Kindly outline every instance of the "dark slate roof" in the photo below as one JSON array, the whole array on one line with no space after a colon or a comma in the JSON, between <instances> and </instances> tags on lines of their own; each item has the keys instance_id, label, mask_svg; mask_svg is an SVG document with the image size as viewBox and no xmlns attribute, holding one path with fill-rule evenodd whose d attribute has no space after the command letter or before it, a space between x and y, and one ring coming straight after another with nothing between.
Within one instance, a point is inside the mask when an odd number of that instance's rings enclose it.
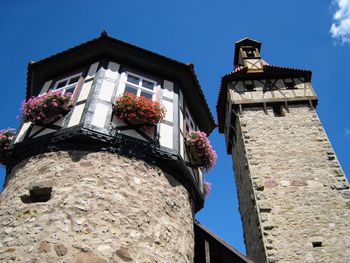
<instances>
[{"instance_id":1,"label":"dark slate roof","mask_svg":"<svg viewBox=\"0 0 350 263\"><path fill-rule=\"evenodd\" d=\"M199 105L191 109L200 128L204 131L209 134L216 126L214 119L195 73L193 64L186 64L167 57L113 38L108 36L107 32L102 32L100 37L91 40L61 52L36 62L32 62L28 63L27 80L27 89L26 98L33 96L38 94L45 80L52 78L69 70L76 70L80 67L86 66L87 63L93 63L102 59L114 59L120 63L124 63L145 69L150 72L180 83L182 92L191 105Z\"/></svg>"},{"instance_id":2,"label":"dark slate roof","mask_svg":"<svg viewBox=\"0 0 350 263\"><path fill-rule=\"evenodd\" d=\"M231 72L227 74L222 77L216 106L219 130L220 134L224 132L225 111L227 99L227 85L230 81L247 80L272 79L270 78L282 78L301 77L305 78L305 81L311 81L312 73L310 70L306 70L287 67L277 66L265 64L262 71L258 72L248 72L248 69L246 67L239 65Z\"/></svg>"},{"instance_id":3,"label":"dark slate roof","mask_svg":"<svg viewBox=\"0 0 350 263\"><path fill-rule=\"evenodd\" d=\"M240 252L223 240L197 221L194 223L195 239L195 254L194 263L200 263L207 262L205 256L206 258L205 247L205 241L207 241L209 245L210 262L219 263L254 263L250 260Z\"/></svg>"}]
</instances>

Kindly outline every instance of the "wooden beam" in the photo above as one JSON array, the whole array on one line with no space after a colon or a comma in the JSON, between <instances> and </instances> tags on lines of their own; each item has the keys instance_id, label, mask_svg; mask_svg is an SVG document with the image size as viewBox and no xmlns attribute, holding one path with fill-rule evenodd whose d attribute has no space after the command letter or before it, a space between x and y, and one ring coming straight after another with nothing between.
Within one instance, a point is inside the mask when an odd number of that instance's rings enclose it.
<instances>
[{"instance_id":1,"label":"wooden beam","mask_svg":"<svg viewBox=\"0 0 350 263\"><path fill-rule=\"evenodd\" d=\"M205 244L205 263L210 263L210 251L209 242L206 240L204 240Z\"/></svg>"}]
</instances>

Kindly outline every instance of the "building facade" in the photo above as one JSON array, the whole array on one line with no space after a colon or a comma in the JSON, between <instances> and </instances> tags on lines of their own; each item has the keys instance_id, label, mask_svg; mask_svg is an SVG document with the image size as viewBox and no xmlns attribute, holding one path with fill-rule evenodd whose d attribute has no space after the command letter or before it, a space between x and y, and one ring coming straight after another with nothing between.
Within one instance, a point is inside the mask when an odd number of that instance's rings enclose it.
<instances>
[{"instance_id":1,"label":"building facade","mask_svg":"<svg viewBox=\"0 0 350 263\"><path fill-rule=\"evenodd\" d=\"M215 128L215 123L198 81L192 64L185 64L113 38L103 31L100 37L36 62L30 62L28 66L26 104L25 116L32 116L30 120L25 117L10 145L8 150L0 149L0 164L6 165L7 171L4 188L0 196L0 262L69 262L84 263L129 262L151 263L155 262L236 263L251 262L244 255L222 240L194 219L194 214L204 206L205 190L202 172L206 169L198 162L198 158L189 147L186 139L192 131L202 131L208 134ZM137 100L143 108L137 119L124 118L115 111L116 101L125 96L129 97L123 113L132 112ZM161 105L165 110L160 122L154 122L158 107L153 105ZM68 95L69 101L62 112L58 105ZM54 114L49 118L42 120L45 114ZM146 122L150 118L153 122Z\"/></svg>"},{"instance_id":2,"label":"building facade","mask_svg":"<svg viewBox=\"0 0 350 263\"><path fill-rule=\"evenodd\" d=\"M65 115L46 123L26 121L22 123L10 147L6 162L7 173L5 185L0 201L1 243L0 262L194 262L194 214L203 207L204 200L202 171L193 161L185 145L185 136L189 130L201 130L209 134L216 126L193 69L193 65L188 65L112 38L103 32L100 37L37 62L32 62L28 65L27 98L43 96L49 92L71 93L70 111ZM147 127L139 123L119 120L113 113L114 100L127 92L151 99L160 103L165 109L165 116L161 123Z\"/></svg>"},{"instance_id":3,"label":"building facade","mask_svg":"<svg viewBox=\"0 0 350 263\"><path fill-rule=\"evenodd\" d=\"M349 185L315 110L318 100L311 83L311 71L270 65L260 57L261 42L246 38L236 43L234 60L235 70L223 77L217 107L219 130L226 138L227 153L232 155L235 175L248 258L256 262L348 262L350 258L350 196Z\"/></svg>"}]
</instances>

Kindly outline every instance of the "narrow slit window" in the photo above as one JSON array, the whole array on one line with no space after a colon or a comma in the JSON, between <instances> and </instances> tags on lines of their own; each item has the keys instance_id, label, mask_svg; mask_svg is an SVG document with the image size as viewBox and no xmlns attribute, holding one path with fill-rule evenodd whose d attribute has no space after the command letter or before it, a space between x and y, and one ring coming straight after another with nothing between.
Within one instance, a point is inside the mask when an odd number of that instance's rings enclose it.
<instances>
[{"instance_id":1,"label":"narrow slit window","mask_svg":"<svg viewBox=\"0 0 350 263\"><path fill-rule=\"evenodd\" d=\"M247 83L243 86L245 86L245 90L248 91L254 91L255 89L254 84L250 83L249 84Z\"/></svg>"},{"instance_id":2,"label":"narrow slit window","mask_svg":"<svg viewBox=\"0 0 350 263\"><path fill-rule=\"evenodd\" d=\"M313 241L312 244L314 248L318 247L322 247L322 242L320 241Z\"/></svg>"},{"instance_id":3,"label":"narrow slit window","mask_svg":"<svg viewBox=\"0 0 350 263\"><path fill-rule=\"evenodd\" d=\"M293 81L285 81L286 90L287 89L296 89L295 85Z\"/></svg>"},{"instance_id":4,"label":"narrow slit window","mask_svg":"<svg viewBox=\"0 0 350 263\"><path fill-rule=\"evenodd\" d=\"M285 116L283 109L284 108L280 105L276 105L272 107L273 113L275 117L281 117Z\"/></svg>"},{"instance_id":5,"label":"narrow slit window","mask_svg":"<svg viewBox=\"0 0 350 263\"><path fill-rule=\"evenodd\" d=\"M275 90L276 89L272 81L271 80L267 80L265 85L265 89L268 90Z\"/></svg>"}]
</instances>

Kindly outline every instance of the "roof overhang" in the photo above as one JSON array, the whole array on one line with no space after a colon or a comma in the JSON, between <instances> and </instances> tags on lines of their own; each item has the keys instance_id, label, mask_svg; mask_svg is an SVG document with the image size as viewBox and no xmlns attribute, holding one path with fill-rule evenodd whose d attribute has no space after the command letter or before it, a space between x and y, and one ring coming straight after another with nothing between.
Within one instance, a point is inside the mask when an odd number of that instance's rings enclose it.
<instances>
[{"instance_id":1,"label":"roof overhang","mask_svg":"<svg viewBox=\"0 0 350 263\"><path fill-rule=\"evenodd\" d=\"M71 70L76 70L89 64L102 60L110 60L136 67L164 78L178 83L185 97L191 105L199 105L192 109L194 116L198 123L200 129L209 134L216 126L215 122L193 68L193 64L186 64L166 57L136 46L127 43L110 37L106 33L102 33L100 37L69 49L39 61L28 64L27 81L27 91L26 98L33 96L38 95L45 80L51 79L58 75Z\"/></svg>"},{"instance_id":2,"label":"roof overhang","mask_svg":"<svg viewBox=\"0 0 350 263\"><path fill-rule=\"evenodd\" d=\"M197 221L196 220L194 224L195 240L195 258L194 262L197 263L207 262L209 255L211 260L216 259L212 262L229 263L233 262L240 263L254 263L250 260L240 252L208 229ZM207 241L207 248L204 246Z\"/></svg>"},{"instance_id":3,"label":"roof overhang","mask_svg":"<svg viewBox=\"0 0 350 263\"><path fill-rule=\"evenodd\" d=\"M232 81L249 80L271 79L274 78L304 78L306 82L310 82L312 77L312 73L310 70L306 70L284 67L269 65L263 65L263 71L255 72L248 72L248 69L245 67L239 67L235 70L223 76L221 80L221 85L219 90L219 94L216 107L217 113L219 132L222 133L224 132L225 118L226 114L225 110L227 99L227 89L228 83Z\"/></svg>"}]
</instances>

